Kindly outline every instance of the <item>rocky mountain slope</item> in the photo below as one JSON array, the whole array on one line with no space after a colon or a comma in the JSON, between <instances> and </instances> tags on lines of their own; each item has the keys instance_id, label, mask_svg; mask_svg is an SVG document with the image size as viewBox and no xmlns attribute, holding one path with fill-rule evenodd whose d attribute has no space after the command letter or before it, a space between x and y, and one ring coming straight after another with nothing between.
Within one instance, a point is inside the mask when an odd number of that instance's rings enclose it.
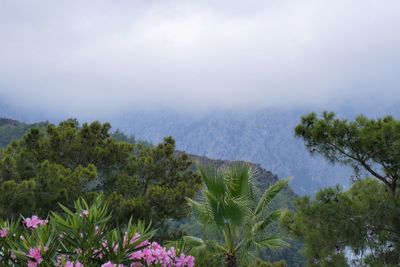
<instances>
[{"instance_id":1,"label":"rocky mountain slope","mask_svg":"<svg viewBox=\"0 0 400 267\"><path fill-rule=\"evenodd\" d=\"M324 159L317 156L310 156L301 140L295 138L293 131L301 116L311 111L318 111L318 108L297 108L281 107L248 111L243 110L227 111L218 110L214 111L194 113L176 112L170 110L142 111L130 111L115 113L108 116L99 118L96 114L92 114L88 117L78 119L82 121L90 121L94 119L111 122L115 130L118 128L129 135L134 135L137 141L141 139L154 143L161 141L164 136L172 135L177 143L177 148L190 153L215 158L230 160L244 160L257 163L281 177L293 176L292 186L297 194L312 194L320 188L340 184L347 187L350 183L351 169L338 165L333 166ZM328 109L339 111L339 116L351 119L362 113L370 117L378 117L390 114L400 118L400 110L398 106L377 105L373 106L352 105L351 103L343 103L343 106L335 106ZM19 119L25 121L39 121L45 119L55 123L69 117L65 115L23 111L11 106L2 105L0 100L0 115Z\"/></svg>"},{"instance_id":2,"label":"rocky mountain slope","mask_svg":"<svg viewBox=\"0 0 400 267\"><path fill-rule=\"evenodd\" d=\"M318 188L339 184L348 186L352 170L338 165L333 166L324 159L317 156L310 156L301 140L295 138L293 130L300 118L306 111L263 110L255 112L219 112L201 116L194 116L171 112L130 113L126 116L113 120L113 125L130 134L134 134L136 138L143 139L153 142L158 142L165 136L170 135L174 137L177 143L177 148L190 153L215 158L230 160L243 160L256 163L281 177L293 176L292 186L297 194L313 194Z\"/></svg>"}]
</instances>

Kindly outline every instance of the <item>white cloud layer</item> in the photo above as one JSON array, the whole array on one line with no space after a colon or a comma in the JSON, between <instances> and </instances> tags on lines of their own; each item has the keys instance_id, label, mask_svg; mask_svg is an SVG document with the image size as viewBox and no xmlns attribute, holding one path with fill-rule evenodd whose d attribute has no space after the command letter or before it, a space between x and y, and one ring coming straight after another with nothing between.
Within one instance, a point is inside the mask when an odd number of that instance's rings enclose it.
<instances>
[{"instance_id":1,"label":"white cloud layer","mask_svg":"<svg viewBox=\"0 0 400 267\"><path fill-rule=\"evenodd\" d=\"M373 103L390 104L400 100L400 0L337 0L333 1L307 0L192 1L188 0L174 1L154 0L132 1L58 1L0 0L0 96L2 102L26 108L41 109L67 113L114 112L129 109L153 109L157 107L170 107L188 109L288 106L304 106L348 101Z\"/></svg>"}]
</instances>

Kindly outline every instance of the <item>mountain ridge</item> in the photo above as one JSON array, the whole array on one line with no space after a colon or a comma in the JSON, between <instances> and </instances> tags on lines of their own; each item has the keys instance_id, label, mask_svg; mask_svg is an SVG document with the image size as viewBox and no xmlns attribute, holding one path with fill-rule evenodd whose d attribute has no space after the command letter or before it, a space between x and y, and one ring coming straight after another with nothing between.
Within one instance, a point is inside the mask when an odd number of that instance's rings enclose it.
<instances>
[{"instance_id":1,"label":"mountain ridge","mask_svg":"<svg viewBox=\"0 0 400 267\"><path fill-rule=\"evenodd\" d=\"M41 122L30 124L22 122L9 118L4 118L0 117L0 148L3 148L14 140L21 137L31 128L39 127L40 128L46 127L50 123L46 122ZM192 160L201 164L211 165L215 167L219 168L236 163L242 163L244 162L250 165L256 171L256 175L258 178L262 177L267 179L267 183L261 183L263 188L265 188L269 185L279 180L278 176L267 170L262 168L261 164L254 163L242 160L233 160L235 161L220 159L215 159L203 156L193 154L182 151L177 150L177 153L186 153ZM119 130L119 134L123 134ZM130 140L127 136L126 140Z\"/></svg>"},{"instance_id":2,"label":"mountain ridge","mask_svg":"<svg viewBox=\"0 0 400 267\"><path fill-rule=\"evenodd\" d=\"M148 112L131 113L113 120L113 125L127 133L133 134L140 139L145 139L155 143L161 141L163 136L173 136L177 144L177 149L193 154L228 160L242 160L257 163L281 177L293 176L292 186L297 194L312 194L321 188L338 184L345 187L349 186L352 172L350 168L331 164L319 156L311 156L305 147L302 141L294 137L294 128L299 122L302 115L307 114L309 110L277 110L270 109L266 110L242 112L222 112L212 113L201 116L194 116L172 112Z\"/></svg>"}]
</instances>

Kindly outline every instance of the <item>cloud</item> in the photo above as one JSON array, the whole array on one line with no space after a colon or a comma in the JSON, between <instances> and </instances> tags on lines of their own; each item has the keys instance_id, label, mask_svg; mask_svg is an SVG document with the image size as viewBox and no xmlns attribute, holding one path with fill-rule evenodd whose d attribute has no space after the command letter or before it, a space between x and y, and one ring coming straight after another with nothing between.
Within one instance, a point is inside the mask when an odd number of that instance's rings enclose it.
<instances>
[{"instance_id":1,"label":"cloud","mask_svg":"<svg viewBox=\"0 0 400 267\"><path fill-rule=\"evenodd\" d=\"M22 108L45 110L65 114L108 113L131 109L149 109L168 107L187 110L192 109L287 106L321 105L346 101L391 104L400 100L400 54L399 1L372 0L300 1L291 0L209 1L39 1L15 1L0 1L0 96L3 101Z\"/></svg>"}]
</instances>

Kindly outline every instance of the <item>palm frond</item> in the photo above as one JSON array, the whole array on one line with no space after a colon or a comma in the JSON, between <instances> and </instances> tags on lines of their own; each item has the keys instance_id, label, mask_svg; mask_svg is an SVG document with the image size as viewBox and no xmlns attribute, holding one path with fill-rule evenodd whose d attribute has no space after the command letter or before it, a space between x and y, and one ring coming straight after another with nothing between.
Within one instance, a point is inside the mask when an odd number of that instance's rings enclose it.
<instances>
[{"instance_id":1,"label":"palm frond","mask_svg":"<svg viewBox=\"0 0 400 267\"><path fill-rule=\"evenodd\" d=\"M236 163L228 169L227 169L225 177L225 181L230 195L234 197L238 197L247 194L251 191L252 173L250 165L246 163Z\"/></svg>"},{"instance_id":2,"label":"palm frond","mask_svg":"<svg viewBox=\"0 0 400 267\"><path fill-rule=\"evenodd\" d=\"M254 231L252 232L263 231L267 228L267 227L273 223L278 221L281 218L282 214L282 210L276 210L271 213L264 219L255 223L252 230Z\"/></svg>"},{"instance_id":3,"label":"palm frond","mask_svg":"<svg viewBox=\"0 0 400 267\"><path fill-rule=\"evenodd\" d=\"M199 166L199 172L203 179L205 186L202 196L203 197L199 202L188 198L188 203L192 208L195 215L204 228L208 227L217 231L212 236L211 240L204 238L205 240L194 237L184 237L181 242L190 247L192 255L199 257L215 258L217 261L213 262L211 266L219 266L224 263L224 259L227 254L237 254L238 259L247 266L256 258L259 249L278 249L288 246L286 242L277 236L266 236L268 230L270 225L278 220L281 216L281 210L274 211L268 214L264 212L269 204L288 184L290 179L279 181L268 188L261 196L259 201L255 200L259 196L256 192L255 184L253 178L256 170L246 163L237 163L224 169L213 169L209 167ZM203 261L204 264L210 265L210 261Z\"/></svg>"},{"instance_id":4,"label":"palm frond","mask_svg":"<svg viewBox=\"0 0 400 267\"><path fill-rule=\"evenodd\" d=\"M207 203L201 202L188 198L187 197L188 204L191 206L194 213L195 218L200 222L207 225L213 223L214 219L213 213L209 206L208 207Z\"/></svg>"},{"instance_id":5,"label":"palm frond","mask_svg":"<svg viewBox=\"0 0 400 267\"><path fill-rule=\"evenodd\" d=\"M226 191L226 186L224 182L223 175L220 170L210 167L211 166L198 165L197 167L204 182L206 186L208 191L209 191L217 198L223 198L224 195Z\"/></svg>"},{"instance_id":6,"label":"palm frond","mask_svg":"<svg viewBox=\"0 0 400 267\"><path fill-rule=\"evenodd\" d=\"M270 249L281 249L289 246L289 244L281 238L277 236L268 236L270 237L262 238L264 239L254 241L254 243L258 248L263 249L267 248Z\"/></svg>"},{"instance_id":7,"label":"palm frond","mask_svg":"<svg viewBox=\"0 0 400 267\"><path fill-rule=\"evenodd\" d=\"M248 218L248 217L252 215L253 210L252 209L252 203L249 192L248 194L236 197L228 196L225 201L225 218L231 223L235 225L240 225L244 223Z\"/></svg>"},{"instance_id":8,"label":"palm frond","mask_svg":"<svg viewBox=\"0 0 400 267\"><path fill-rule=\"evenodd\" d=\"M211 212L215 224L219 225L223 225L226 224L224 199L220 199L218 198L213 194L209 191L205 191L204 194L206 198L206 204Z\"/></svg>"},{"instance_id":9,"label":"palm frond","mask_svg":"<svg viewBox=\"0 0 400 267\"><path fill-rule=\"evenodd\" d=\"M288 184L290 182L291 178L287 178L289 179L281 180L279 181L270 186L263 194L257 205L254 215L257 216L262 212L267 205L271 202L273 198L285 188Z\"/></svg>"}]
</instances>

